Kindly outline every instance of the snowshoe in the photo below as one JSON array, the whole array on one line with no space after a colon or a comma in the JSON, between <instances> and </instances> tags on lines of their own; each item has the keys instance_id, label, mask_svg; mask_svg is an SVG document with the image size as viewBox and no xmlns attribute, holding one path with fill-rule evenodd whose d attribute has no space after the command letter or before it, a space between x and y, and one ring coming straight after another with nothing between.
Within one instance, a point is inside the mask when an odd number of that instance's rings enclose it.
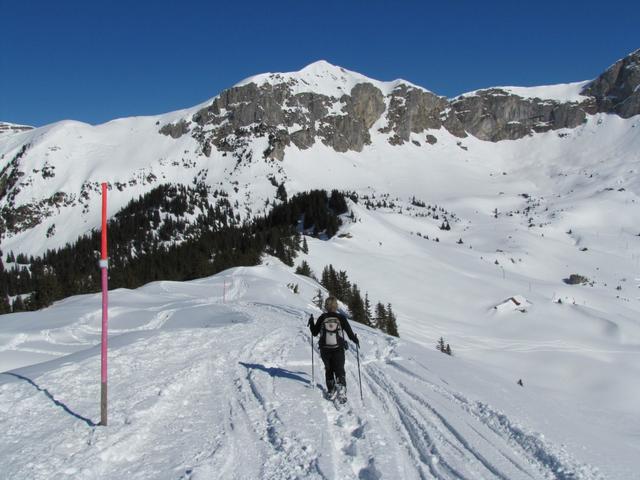
<instances>
[{"instance_id":1,"label":"snowshoe","mask_svg":"<svg viewBox=\"0 0 640 480\"><path fill-rule=\"evenodd\" d=\"M345 404L347 401L347 397L346 386L342 385L338 385L336 389L336 401L341 404Z\"/></svg>"},{"instance_id":2,"label":"snowshoe","mask_svg":"<svg viewBox=\"0 0 640 480\"><path fill-rule=\"evenodd\" d=\"M337 391L335 388L331 390L326 392L325 396L327 400L332 401L336 400L337 395Z\"/></svg>"}]
</instances>

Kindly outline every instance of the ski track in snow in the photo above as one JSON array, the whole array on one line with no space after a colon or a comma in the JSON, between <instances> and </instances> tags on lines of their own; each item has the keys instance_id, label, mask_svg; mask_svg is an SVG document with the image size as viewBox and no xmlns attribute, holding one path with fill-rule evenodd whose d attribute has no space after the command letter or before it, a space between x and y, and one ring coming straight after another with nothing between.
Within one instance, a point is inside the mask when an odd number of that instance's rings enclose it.
<instances>
[{"instance_id":1,"label":"ski track in snow","mask_svg":"<svg viewBox=\"0 0 640 480\"><path fill-rule=\"evenodd\" d=\"M0 385L0 425L4 431L0 447L0 466L7 478L45 479L58 476L78 478L179 479L227 478L295 479L379 479L383 478L424 479L600 479L597 470L573 460L567 452L520 426L486 404L466 399L418 362L400 357L398 340L360 330L363 348L361 356L364 404L360 401L355 353L352 349L347 355L349 403L339 409L323 398L324 373L316 350L316 387L312 388L307 310L255 302L231 303L223 307L248 319L247 323L203 328L159 330L175 312L171 309L160 311L143 329L155 329L154 333L112 350L110 361L110 427L94 427L80 412L96 413L99 386L93 381L99 365L99 356L64 364L29 381L20 377ZM237 298L247 286L236 280L228 291L229 298Z\"/></svg>"}]
</instances>

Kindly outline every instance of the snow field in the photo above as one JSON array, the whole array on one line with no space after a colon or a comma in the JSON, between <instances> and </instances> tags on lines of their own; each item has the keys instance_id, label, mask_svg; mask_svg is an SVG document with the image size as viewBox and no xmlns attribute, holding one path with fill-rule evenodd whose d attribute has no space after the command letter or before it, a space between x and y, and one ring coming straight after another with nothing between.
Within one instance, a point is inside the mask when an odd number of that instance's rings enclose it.
<instances>
[{"instance_id":1,"label":"snow field","mask_svg":"<svg viewBox=\"0 0 640 480\"><path fill-rule=\"evenodd\" d=\"M135 320L130 331L122 330L110 340L109 427L97 427L99 390L99 347L93 347L41 364L0 374L0 425L4 433L0 442L0 467L8 478L50 478L58 476L80 478L230 478L290 479L295 478L497 478L501 479L536 478L586 479L605 478L583 457L528 428L491 404L498 398L511 409L534 410L533 404L521 405L521 387L503 384L497 377L473 371L473 365L404 340L398 340L362 326L355 326L362 343L361 356L364 404L360 401L354 348L347 353L349 404L339 411L322 397L323 367L316 363L316 386L312 389L310 339L306 324L309 313L320 313L309 303L317 285L300 277L301 294L295 295L285 285L296 278L272 261L268 266L233 269L215 277L188 283L158 282L132 292L112 292L114 304L122 307L136 297L147 298L146 304L129 303L129 318L168 311L167 320L142 329ZM64 316L76 302L89 307L87 296L68 299L39 314ZM224 281L231 293L224 304L220 295ZM474 393L467 395L461 384Z\"/></svg>"}]
</instances>

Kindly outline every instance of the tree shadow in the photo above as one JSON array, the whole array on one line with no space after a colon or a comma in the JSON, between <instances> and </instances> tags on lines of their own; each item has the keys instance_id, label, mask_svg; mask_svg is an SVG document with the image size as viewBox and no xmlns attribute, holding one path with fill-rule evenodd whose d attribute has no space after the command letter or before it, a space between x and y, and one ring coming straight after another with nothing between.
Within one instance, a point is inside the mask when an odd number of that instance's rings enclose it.
<instances>
[{"instance_id":1,"label":"tree shadow","mask_svg":"<svg viewBox=\"0 0 640 480\"><path fill-rule=\"evenodd\" d=\"M56 399L48 390L41 387L32 380L24 376L20 375L16 373L6 372L2 372L6 375L9 375L25 381L30 384L43 394L57 406L63 409L67 413L72 416L86 423L89 427L94 427L99 426L91 420L78 414L70 409L67 405Z\"/></svg>"},{"instance_id":2,"label":"tree shadow","mask_svg":"<svg viewBox=\"0 0 640 480\"><path fill-rule=\"evenodd\" d=\"M248 369L259 370L264 372L268 374L272 377L285 378L293 380L302 382L306 384L311 384L310 380L299 375L300 374L308 375L305 372L299 371L296 372L280 368L274 367L267 367L263 365L259 364L252 364L250 363L238 362L243 366Z\"/></svg>"}]
</instances>

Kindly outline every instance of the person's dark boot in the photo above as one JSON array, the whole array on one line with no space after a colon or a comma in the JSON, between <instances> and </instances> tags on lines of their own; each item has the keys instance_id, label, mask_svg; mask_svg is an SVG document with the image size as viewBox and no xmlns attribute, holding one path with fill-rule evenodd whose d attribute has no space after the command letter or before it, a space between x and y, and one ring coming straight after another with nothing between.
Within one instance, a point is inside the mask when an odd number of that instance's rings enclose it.
<instances>
[{"instance_id":1,"label":"person's dark boot","mask_svg":"<svg viewBox=\"0 0 640 480\"><path fill-rule=\"evenodd\" d=\"M336 390L335 380L330 380L332 381L327 381L327 398L331 400L335 399L337 391Z\"/></svg>"},{"instance_id":2,"label":"person's dark boot","mask_svg":"<svg viewBox=\"0 0 640 480\"><path fill-rule=\"evenodd\" d=\"M342 378L339 378L335 388L336 392L336 396L337 400L341 403L346 403L347 399L347 395L346 382L344 377L340 377Z\"/></svg>"}]
</instances>

